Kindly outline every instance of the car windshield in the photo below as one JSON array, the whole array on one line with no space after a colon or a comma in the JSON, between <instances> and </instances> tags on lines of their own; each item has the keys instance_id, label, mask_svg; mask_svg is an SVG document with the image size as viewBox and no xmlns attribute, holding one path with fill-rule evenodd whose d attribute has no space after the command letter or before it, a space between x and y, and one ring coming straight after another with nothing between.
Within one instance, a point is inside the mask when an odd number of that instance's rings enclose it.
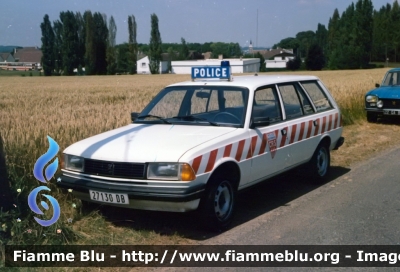
<instances>
[{"instance_id":1,"label":"car windshield","mask_svg":"<svg viewBox=\"0 0 400 272\"><path fill-rule=\"evenodd\" d=\"M246 107L248 98L248 89L236 87L210 86L205 87L191 86L180 86L178 87L170 87L166 88L159 93L139 115L134 123L147 123L205 125L243 127L245 118Z\"/></svg>"},{"instance_id":2,"label":"car windshield","mask_svg":"<svg viewBox=\"0 0 400 272\"><path fill-rule=\"evenodd\" d=\"M388 72L385 77L383 81L382 86L395 86L400 85L400 71L395 71L391 72Z\"/></svg>"}]
</instances>

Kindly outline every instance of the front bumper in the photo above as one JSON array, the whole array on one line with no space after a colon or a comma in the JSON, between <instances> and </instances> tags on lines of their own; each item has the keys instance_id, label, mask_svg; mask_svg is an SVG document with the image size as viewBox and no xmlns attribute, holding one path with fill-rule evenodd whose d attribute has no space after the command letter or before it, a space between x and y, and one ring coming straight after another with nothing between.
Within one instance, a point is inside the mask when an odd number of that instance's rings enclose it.
<instances>
[{"instance_id":1,"label":"front bumper","mask_svg":"<svg viewBox=\"0 0 400 272\"><path fill-rule=\"evenodd\" d=\"M77 197L83 200L101 204L126 208L160 211L183 212L191 211L197 209L201 198L204 193L204 185L200 185L189 187L171 187L171 188L151 186L146 186L146 181L141 181L139 186L135 186L135 183L105 182L91 178L81 177L73 177L64 174L57 179L57 186L64 189L72 189L72 193ZM127 205L101 202L95 201L90 199L89 190L98 191L108 193L127 194L129 199L129 204Z\"/></svg>"}]
</instances>

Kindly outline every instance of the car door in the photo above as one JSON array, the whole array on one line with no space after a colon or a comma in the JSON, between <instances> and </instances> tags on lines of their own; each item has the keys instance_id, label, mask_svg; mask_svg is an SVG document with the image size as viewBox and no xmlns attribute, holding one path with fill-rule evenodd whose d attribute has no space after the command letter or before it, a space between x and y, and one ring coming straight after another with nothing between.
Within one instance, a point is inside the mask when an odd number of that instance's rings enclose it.
<instances>
[{"instance_id":1,"label":"car door","mask_svg":"<svg viewBox=\"0 0 400 272\"><path fill-rule=\"evenodd\" d=\"M255 182L266 178L284 170L290 159L287 149L289 139L287 134L288 128L283 118L280 99L275 85L264 86L255 90L252 108L252 122L250 132L251 143L253 156L252 161L252 181ZM256 124L261 122L261 126Z\"/></svg>"},{"instance_id":2,"label":"car door","mask_svg":"<svg viewBox=\"0 0 400 272\"><path fill-rule=\"evenodd\" d=\"M313 143L312 137L314 136L315 131L318 127L318 122L315 122L313 116L315 110L307 96L296 81L290 83L278 84L278 90L282 99L285 123L287 128L287 135L288 143L287 150L289 159L287 160L288 164L285 166L288 168L298 165L311 157L316 147Z\"/></svg>"}]
</instances>

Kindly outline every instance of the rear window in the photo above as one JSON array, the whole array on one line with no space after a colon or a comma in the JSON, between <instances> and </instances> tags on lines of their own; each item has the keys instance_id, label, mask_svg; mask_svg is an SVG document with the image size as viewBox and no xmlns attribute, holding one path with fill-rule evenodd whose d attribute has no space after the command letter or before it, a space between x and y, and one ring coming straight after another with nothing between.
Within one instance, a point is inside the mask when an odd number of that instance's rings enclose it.
<instances>
[{"instance_id":1,"label":"rear window","mask_svg":"<svg viewBox=\"0 0 400 272\"><path fill-rule=\"evenodd\" d=\"M328 110L333 108L329 100L322 89L316 81L312 81L308 82L301 82L301 84L305 90L308 94L316 108L317 112Z\"/></svg>"}]
</instances>

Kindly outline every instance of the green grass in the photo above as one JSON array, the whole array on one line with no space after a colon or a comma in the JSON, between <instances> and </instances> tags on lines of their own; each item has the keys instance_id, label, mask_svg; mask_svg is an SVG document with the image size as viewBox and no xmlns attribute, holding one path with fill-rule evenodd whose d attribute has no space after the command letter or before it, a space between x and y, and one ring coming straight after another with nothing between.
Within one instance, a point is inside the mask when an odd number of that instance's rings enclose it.
<instances>
[{"instance_id":1,"label":"green grass","mask_svg":"<svg viewBox=\"0 0 400 272\"><path fill-rule=\"evenodd\" d=\"M9 71L0 69L0 77L4 76L9 77L16 77L33 76L40 76L44 74L42 73L34 70L30 71Z\"/></svg>"}]
</instances>

